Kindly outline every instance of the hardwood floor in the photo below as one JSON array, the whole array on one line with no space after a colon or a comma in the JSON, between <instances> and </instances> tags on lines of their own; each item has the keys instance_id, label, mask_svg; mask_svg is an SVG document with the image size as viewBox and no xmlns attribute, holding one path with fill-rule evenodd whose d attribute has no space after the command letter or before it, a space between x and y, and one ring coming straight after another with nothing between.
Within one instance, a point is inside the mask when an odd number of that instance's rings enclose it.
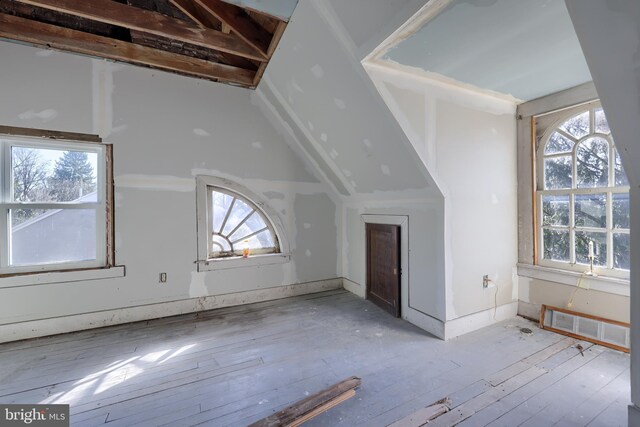
<instances>
[{"instance_id":1,"label":"hardwood floor","mask_svg":"<svg viewBox=\"0 0 640 427\"><path fill-rule=\"evenodd\" d=\"M344 290L323 293L202 313L0 345L0 403L70 403L72 426L193 425L240 426L249 424L353 374L363 379L355 397L306 424L313 426L385 426L448 396L452 410L434 420L430 425L493 426L614 426L627 424L627 406L629 399L629 355L583 342L584 356L574 347L578 341L538 329L533 323L518 317L444 343ZM520 333L521 326L533 329L533 336Z\"/></svg>"}]
</instances>

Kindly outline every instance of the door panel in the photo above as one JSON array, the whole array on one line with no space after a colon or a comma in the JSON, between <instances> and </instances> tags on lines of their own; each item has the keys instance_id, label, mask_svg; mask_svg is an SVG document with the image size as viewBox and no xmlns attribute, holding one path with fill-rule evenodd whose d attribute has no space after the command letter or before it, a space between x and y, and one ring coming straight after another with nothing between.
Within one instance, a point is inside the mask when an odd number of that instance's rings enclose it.
<instances>
[{"instance_id":1,"label":"door panel","mask_svg":"<svg viewBox=\"0 0 640 427\"><path fill-rule=\"evenodd\" d=\"M397 317L400 315L400 227L395 225L375 224L366 224L367 250L367 283L366 298Z\"/></svg>"}]
</instances>

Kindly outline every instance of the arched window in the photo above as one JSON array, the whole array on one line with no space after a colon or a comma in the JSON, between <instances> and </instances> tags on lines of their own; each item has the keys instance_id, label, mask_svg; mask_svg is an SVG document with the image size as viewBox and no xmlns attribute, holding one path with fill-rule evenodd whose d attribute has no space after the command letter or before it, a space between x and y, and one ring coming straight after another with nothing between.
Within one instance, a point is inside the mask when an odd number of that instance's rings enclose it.
<instances>
[{"instance_id":1,"label":"arched window","mask_svg":"<svg viewBox=\"0 0 640 427\"><path fill-rule=\"evenodd\" d=\"M593 242L595 255L594 264L602 274L626 277L630 266L629 247L629 185L617 151L603 109L597 104L592 104L579 113L573 112L570 117L562 117L546 130L541 139L538 151L537 182L538 255L540 264L584 271L588 262L589 242Z\"/></svg>"},{"instance_id":2,"label":"arched window","mask_svg":"<svg viewBox=\"0 0 640 427\"><path fill-rule=\"evenodd\" d=\"M211 239L209 253L210 258L237 256L242 256L245 249L249 249L250 253L255 255L280 252L277 237L272 224L263 212L251 201L235 192L217 187L209 187L211 232Z\"/></svg>"},{"instance_id":3,"label":"arched window","mask_svg":"<svg viewBox=\"0 0 640 427\"><path fill-rule=\"evenodd\" d=\"M279 215L265 200L242 185L222 178L201 175L196 178L198 256L197 263L199 271L205 271L273 264L286 263L290 260L289 248L284 228Z\"/></svg>"}]
</instances>

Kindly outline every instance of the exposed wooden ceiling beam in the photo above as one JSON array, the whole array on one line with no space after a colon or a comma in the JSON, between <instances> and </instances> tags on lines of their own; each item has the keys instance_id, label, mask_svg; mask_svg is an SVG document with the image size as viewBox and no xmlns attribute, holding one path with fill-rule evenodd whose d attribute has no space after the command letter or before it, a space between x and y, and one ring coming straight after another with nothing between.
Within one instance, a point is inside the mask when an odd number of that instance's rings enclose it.
<instances>
[{"instance_id":1,"label":"exposed wooden ceiling beam","mask_svg":"<svg viewBox=\"0 0 640 427\"><path fill-rule=\"evenodd\" d=\"M222 81L249 86L254 84L255 71L248 70L168 52L96 35L43 23L5 14L0 14L0 38L15 40L40 46L63 50L125 62L148 66L218 81Z\"/></svg>"},{"instance_id":2,"label":"exposed wooden ceiling beam","mask_svg":"<svg viewBox=\"0 0 640 427\"><path fill-rule=\"evenodd\" d=\"M193 0L205 10L217 19L222 22L223 26L227 25L232 31L248 44L267 57L269 56L268 51L272 35L249 16L241 7L218 0Z\"/></svg>"},{"instance_id":3,"label":"exposed wooden ceiling beam","mask_svg":"<svg viewBox=\"0 0 640 427\"><path fill-rule=\"evenodd\" d=\"M220 21L206 11L203 11L201 7L193 0L170 0L171 3L189 17L192 21L205 28L214 28L220 26Z\"/></svg>"},{"instance_id":4,"label":"exposed wooden ceiling beam","mask_svg":"<svg viewBox=\"0 0 640 427\"><path fill-rule=\"evenodd\" d=\"M242 39L233 35L214 30L192 26L186 22L157 13L107 0L16 0L19 2L54 11L64 13L147 33L165 37L173 38L180 41L264 62L268 59L266 53L257 50Z\"/></svg>"},{"instance_id":5,"label":"exposed wooden ceiling beam","mask_svg":"<svg viewBox=\"0 0 640 427\"><path fill-rule=\"evenodd\" d=\"M194 0L169 0L174 6L180 10L199 26L206 28L222 27L222 32L226 34L230 33L226 25L221 23L221 22L209 13L201 8ZM235 66L254 69L257 66L248 59L242 58L224 53L221 53L222 60L226 63ZM266 61L261 63L262 64L266 63Z\"/></svg>"},{"instance_id":6,"label":"exposed wooden ceiling beam","mask_svg":"<svg viewBox=\"0 0 640 427\"><path fill-rule=\"evenodd\" d=\"M287 26L287 23L281 20L277 25L277 26L274 32L270 46L269 45L268 56L271 57L275 51L282 37ZM264 62L260 64L254 79L254 86L257 87L268 65L268 62Z\"/></svg>"}]
</instances>

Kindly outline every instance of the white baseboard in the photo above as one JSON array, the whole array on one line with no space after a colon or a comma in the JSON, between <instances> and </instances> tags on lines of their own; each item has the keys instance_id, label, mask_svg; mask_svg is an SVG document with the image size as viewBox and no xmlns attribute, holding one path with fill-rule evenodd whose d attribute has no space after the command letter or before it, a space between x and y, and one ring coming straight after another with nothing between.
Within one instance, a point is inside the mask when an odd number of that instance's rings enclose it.
<instances>
[{"instance_id":1,"label":"white baseboard","mask_svg":"<svg viewBox=\"0 0 640 427\"><path fill-rule=\"evenodd\" d=\"M632 403L628 407L628 426L633 427L640 427L640 409Z\"/></svg>"},{"instance_id":2,"label":"white baseboard","mask_svg":"<svg viewBox=\"0 0 640 427\"><path fill-rule=\"evenodd\" d=\"M527 302L519 300L518 303L518 315L526 318L538 320L540 317L541 305Z\"/></svg>"},{"instance_id":3,"label":"white baseboard","mask_svg":"<svg viewBox=\"0 0 640 427\"><path fill-rule=\"evenodd\" d=\"M445 340L445 323L440 320L414 309L410 308L401 316L407 321L429 333L440 339Z\"/></svg>"},{"instance_id":4,"label":"white baseboard","mask_svg":"<svg viewBox=\"0 0 640 427\"><path fill-rule=\"evenodd\" d=\"M208 296L192 299L153 304L67 316L0 325L0 343L52 335L102 327L191 313L232 306L241 305L339 289L343 288L343 278L332 279L229 294Z\"/></svg>"},{"instance_id":5,"label":"white baseboard","mask_svg":"<svg viewBox=\"0 0 640 427\"><path fill-rule=\"evenodd\" d=\"M343 283L344 289L362 298L366 298L366 291L365 287L361 285L346 278L343 278Z\"/></svg>"},{"instance_id":6,"label":"white baseboard","mask_svg":"<svg viewBox=\"0 0 640 427\"><path fill-rule=\"evenodd\" d=\"M501 305L495 308L492 308L475 313L445 322L445 328L444 339L447 340L476 330L507 319L515 317L518 313L518 302L516 301L510 303Z\"/></svg>"}]
</instances>

